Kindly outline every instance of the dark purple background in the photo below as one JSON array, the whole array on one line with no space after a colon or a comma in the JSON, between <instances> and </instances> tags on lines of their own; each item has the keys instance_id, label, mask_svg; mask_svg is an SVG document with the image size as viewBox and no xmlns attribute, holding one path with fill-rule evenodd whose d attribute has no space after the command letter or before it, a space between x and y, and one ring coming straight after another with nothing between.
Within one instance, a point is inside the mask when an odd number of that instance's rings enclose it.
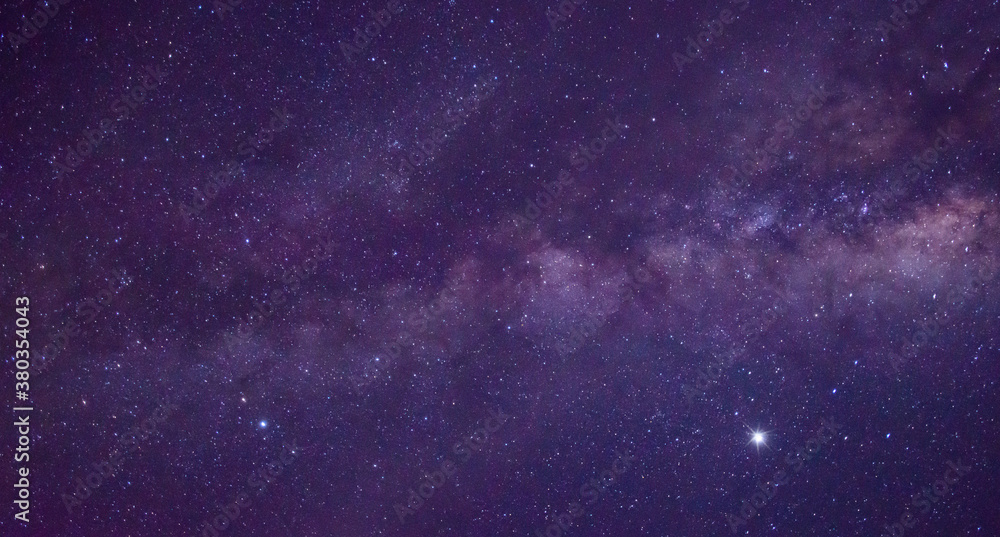
<instances>
[{"instance_id":1,"label":"dark purple background","mask_svg":"<svg viewBox=\"0 0 1000 537\"><path fill-rule=\"evenodd\" d=\"M630 450L636 460L563 535L731 536L727 519L811 439L827 418L843 426L737 533L751 535L878 535L909 508L918 521L905 535L998 535L998 331L1000 43L995 1L929 2L885 38L877 26L893 14L892 2L728 2L657 1L585 2L553 30L545 13L559 3L406 2L354 62L346 62L340 47L385 4L244 1L220 20L208 2L106 4L73 0L15 52L10 37L37 8L29 1L0 9L0 301L4 356L13 355L14 297L30 296L31 346L40 352L72 318L82 322L60 351L38 356L31 384L31 523L13 521L14 427L3 427L0 535L190 536L248 487L246 480L296 440L300 452L222 535L534 535L581 498L580 486L612 466L617 451ZM142 81L145 65L162 67L166 77L73 172L58 177L52 161L113 113L113 101ZM401 523L394 509L433 471L498 407L511 416L414 514ZM166 397L178 405L70 515L63 501ZM762 150L818 86L830 97L744 182L727 170ZM926 514L910 500L958 459L973 468ZM617 117L628 128L580 173L570 155ZM682 71L674 60L726 8L737 18ZM180 209L232 160L240 170L191 222ZM574 178L534 222L515 219L565 168ZM414 173L398 176L400 160L440 128L450 134ZM930 166L907 168L950 124L957 137ZM243 145L286 106L289 124L250 153ZM93 317L76 311L110 285L122 287ZM0 401L13 408L13 359L4 360ZM312 262L318 245L331 238L339 244L330 257ZM765 447L747 443L757 428L767 432ZM948 314L945 328L925 324L939 311Z\"/></svg>"}]
</instances>

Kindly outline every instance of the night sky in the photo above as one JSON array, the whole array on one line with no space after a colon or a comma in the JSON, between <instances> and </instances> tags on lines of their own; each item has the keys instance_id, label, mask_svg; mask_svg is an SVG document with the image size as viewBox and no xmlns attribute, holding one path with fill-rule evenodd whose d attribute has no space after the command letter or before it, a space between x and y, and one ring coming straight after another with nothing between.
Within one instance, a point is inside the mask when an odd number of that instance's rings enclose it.
<instances>
[{"instance_id":1,"label":"night sky","mask_svg":"<svg viewBox=\"0 0 1000 537\"><path fill-rule=\"evenodd\" d=\"M888 0L833 2L722 0L471 2L467 1L101 2L9 1L0 10L0 311L3 405L0 535L57 537L414 536L1000 536L1000 324L1000 5L996 1Z\"/></svg>"}]
</instances>

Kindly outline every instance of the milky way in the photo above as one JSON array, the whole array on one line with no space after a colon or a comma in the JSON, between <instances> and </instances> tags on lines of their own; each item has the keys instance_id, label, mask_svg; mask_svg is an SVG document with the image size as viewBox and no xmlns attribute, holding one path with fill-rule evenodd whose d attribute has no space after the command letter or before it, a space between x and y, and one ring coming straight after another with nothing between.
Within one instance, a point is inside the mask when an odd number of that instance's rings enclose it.
<instances>
[{"instance_id":1,"label":"milky way","mask_svg":"<svg viewBox=\"0 0 1000 537\"><path fill-rule=\"evenodd\" d=\"M0 12L0 93L5 128L0 133L0 253L4 365L2 393L11 413L3 438L4 536L467 535L583 536L590 535L998 535L997 492L1000 224L1000 29L996 2L891 1L818 3L745 0L598 3L578 0L496 5L461 1L263 4L246 0L115 5L17 1ZM14 375L27 355L27 386ZM30 433L14 424L30 415Z\"/></svg>"}]
</instances>

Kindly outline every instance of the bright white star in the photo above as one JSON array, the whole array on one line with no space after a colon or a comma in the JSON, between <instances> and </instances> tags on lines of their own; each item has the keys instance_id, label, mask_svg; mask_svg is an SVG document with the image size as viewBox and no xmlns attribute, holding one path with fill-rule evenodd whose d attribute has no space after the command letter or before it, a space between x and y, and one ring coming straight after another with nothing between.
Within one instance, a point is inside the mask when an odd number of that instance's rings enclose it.
<instances>
[{"instance_id":1,"label":"bright white star","mask_svg":"<svg viewBox=\"0 0 1000 537\"><path fill-rule=\"evenodd\" d=\"M767 436L767 432L759 429L753 429L748 426L748 429L750 429L750 436L751 438L748 444L753 443L759 452L761 446L767 447L766 440Z\"/></svg>"}]
</instances>

